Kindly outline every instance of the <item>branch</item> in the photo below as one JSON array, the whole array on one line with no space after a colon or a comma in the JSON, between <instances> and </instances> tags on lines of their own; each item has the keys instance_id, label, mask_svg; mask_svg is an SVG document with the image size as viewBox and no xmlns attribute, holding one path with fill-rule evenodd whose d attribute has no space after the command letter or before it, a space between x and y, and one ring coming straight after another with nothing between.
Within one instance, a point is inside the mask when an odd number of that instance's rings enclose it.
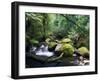
<instances>
[{"instance_id":1,"label":"branch","mask_svg":"<svg viewBox=\"0 0 100 81\"><path fill-rule=\"evenodd\" d=\"M61 53L60 56L56 57L51 58L53 57L47 59L47 62L52 62L57 60L61 58L63 58L61 57L65 54L63 53Z\"/></svg>"},{"instance_id":2,"label":"branch","mask_svg":"<svg viewBox=\"0 0 100 81\"><path fill-rule=\"evenodd\" d=\"M66 19L74 24L79 27L80 27L80 26L70 19L66 16L65 16L62 14L61 13L62 16L66 18Z\"/></svg>"}]
</instances>

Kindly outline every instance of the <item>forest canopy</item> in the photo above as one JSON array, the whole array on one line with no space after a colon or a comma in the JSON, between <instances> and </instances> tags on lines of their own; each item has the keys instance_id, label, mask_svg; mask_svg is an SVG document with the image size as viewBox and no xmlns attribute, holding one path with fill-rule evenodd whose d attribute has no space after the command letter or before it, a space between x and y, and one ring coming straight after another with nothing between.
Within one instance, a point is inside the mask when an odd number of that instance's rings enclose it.
<instances>
[{"instance_id":1,"label":"forest canopy","mask_svg":"<svg viewBox=\"0 0 100 81\"><path fill-rule=\"evenodd\" d=\"M36 43L36 44L40 42L42 42L46 40L48 38L56 40L61 40L65 38L67 38L71 39L75 47L78 48L82 46L84 46L88 48L89 50L89 16L87 15L81 15L67 14L63 14L47 13L37 13L31 12L27 12L25 13L26 19L25 17L26 21L26 40L27 42L25 43Z\"/></svg>"}]
</instances>

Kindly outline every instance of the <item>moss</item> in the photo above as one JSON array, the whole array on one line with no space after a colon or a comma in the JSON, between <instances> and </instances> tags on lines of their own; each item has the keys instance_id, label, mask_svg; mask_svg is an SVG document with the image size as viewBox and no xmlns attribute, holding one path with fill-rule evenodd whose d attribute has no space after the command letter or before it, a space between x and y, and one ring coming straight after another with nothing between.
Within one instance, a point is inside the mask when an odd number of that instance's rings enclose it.
<instances>
[{"instance_id":1,"label":"moss","mask_svg":"<svg viewBox=\"0 0 100 81\"><path fill-rule=\"evenodd\" d=\"M82 56L87 55L89 54L89 50L85 47L81 47L79 48L78 49L79 52Z\"/></svg>"},{"instance_id":2,"label":"moss","mask_svg":"<svg viewBox=\"0 0 100 81\"><path fill-rule=\"evenodd\" d=\"M64 38L66 39L62 39L61 42L63 44L69 44L73 45L72 40L68 38Z\"/></svg>"},{"instance_id":3,"label":"moss","mask_svg":"<svg viewBox=\"0 0 100 81\"><path fill-rule=\"evenodd\" d=\"M63 44L61 48L60 47L60 51L61 51L68 54L72 55L74 51L74 47L72 45L68 44Z\"/></svg>"},{"instance_id":4,"label":"moss","mask_svg":"<svg viewBox=\"0 0 100 81\"><path fill-rule=\"evenodd\" d=\"M55 41L55 40L52 36L48 36L50 37L46 38L45 42L48 44L53 41Z\"/></svg>"},{"instance_id":5,"label":"moss","mask_svg":"<svg viewBox=\"0 0 100 81\"><path fill-rule=\"evenodd\" d=\"M55 42L50 42L48 45L49 48L52 48L56 46L58 44Z\"/></svg>"},{"instance_id":6,"label":"moss","mask_svg":"<svg viewBox=\"0 0 100 81\"><path fill-rule=\"evenodd\" d=\"M45 41L48 45L51 39L49 38L48 37Z\"/></svg>"}]
</instances>

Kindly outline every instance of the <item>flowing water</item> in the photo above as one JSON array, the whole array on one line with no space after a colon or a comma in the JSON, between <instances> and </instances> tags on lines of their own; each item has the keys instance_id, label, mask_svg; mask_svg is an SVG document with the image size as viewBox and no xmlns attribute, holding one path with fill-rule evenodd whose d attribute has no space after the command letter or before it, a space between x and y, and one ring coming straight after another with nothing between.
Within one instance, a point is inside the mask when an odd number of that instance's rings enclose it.
<instances>
[{"instance_id":1,"label":"flowing water","mask_svg":"<svg viewBox=\"0 0 100 81\"><path fill-rule=\"evenodd\" d=\"M42 44L37 52L36 50L36 55L44 56L48 56L49 57L54 55L53 52L48 51L48 46L43 45Z\"/></svg>"},{"instance_id":2,"label":"flowing water","mask_svg":"<svg viewBox=\"0 0 100 81\"><path fill-rule=\"evenodd\" d=\"M28 64L33 67L44 66L51 66L49 67L54 66L58 66L62 65L60 66L66 65L67 66L80 65L85 65L85 64L82 63L84 62L80 63L82 61L79 61L78 56L75 54L73 54L74 59L73 63L69 63L71 62L67 59L67 56L65 60L66 61L61 61L61 63L57 63L59 62L57 61L50 63L48 63L43 65L39 62L35 60L31 59L28 60L27 63ZM43 44L38 48L33 46L32 47L31 49L30 49L32 53L30 54L36 54L38 56L45 56L50 57L54 55L54 53L49 51L48 48L48 46ZM88 63L86 59L86 63L85 61L86 65L88 65L89 65L89 60ZM35 65L34 66L34 64L35 64Z\"/></svg>"}]
</instances>

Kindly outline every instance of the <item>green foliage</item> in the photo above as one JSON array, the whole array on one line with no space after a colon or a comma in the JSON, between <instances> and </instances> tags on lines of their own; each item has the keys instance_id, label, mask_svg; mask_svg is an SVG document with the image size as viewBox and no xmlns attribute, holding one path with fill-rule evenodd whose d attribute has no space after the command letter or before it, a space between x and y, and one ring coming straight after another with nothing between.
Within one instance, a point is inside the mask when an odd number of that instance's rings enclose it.
<instances>
[{"instance_id":1,"label":"green foliage","mask_svg":"<svg viewBox=\"0 0 100 81\"><path fill-rule=\"evenodd\" d=\"M46 34L45 36L46 32L46 28L45 28L47 23L46 19L48 18L45 18L49 15L45 14L35 13L30 12L26 12L25 16L26 14L26 34L30 36L32 38L34 38L38 40L41 40L41 38L45 38Z\"/></svg>"},{"instance_id":2,"label":"green foliage","mask_svg":"<svg viewBox=\"0 0 100 81\"><path fill-rule=\"evenodd\" d=\"M39 42L37 40L33 39L31 39L30 42L32 45L37 46L39 45Z\"/></svg>"}]
</instances>

